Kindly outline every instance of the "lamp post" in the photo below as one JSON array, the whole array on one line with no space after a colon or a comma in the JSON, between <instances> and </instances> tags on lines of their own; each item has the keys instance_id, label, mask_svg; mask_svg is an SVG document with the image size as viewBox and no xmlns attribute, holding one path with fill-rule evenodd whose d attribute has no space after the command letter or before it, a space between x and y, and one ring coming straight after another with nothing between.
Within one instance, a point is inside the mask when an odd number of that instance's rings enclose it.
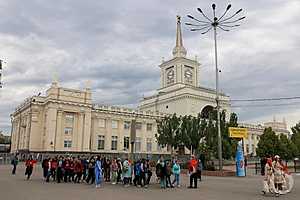
<instances>
[{"instance_id":1,"label":"lamp post","mask_svg":"<svg viewBox=\"0 0 300 200\"><path fill-rule=\"evenodd\" d=\"M130 140L131 148L130 159L133 160L135 159L135 154L134 156L135 152L134 149L135 148L136 132L136 120L137 116L135 112L133 112L133 117L135 117L131 120L130 133Z\"/></svg>"},{"instance_id":2,"label":"lamp post","mask_svg":"<svg viewBox=\"0 0 300 200\"><path fill-rule=\"evenodd\" d=\"M216 17L216 5L212 4L213 15L213 19L209 18L206 14L205 16L204 12L199 8L196 9L201 13L203 19L200 20L190 15L186 16L195 22L193 23L184 23L188 26L193 28L189 29L192 31L202 31L201 34L205 34L209 32L209 31L213 29L214 37L214 52L215 56L216 90L216 99L215 97L216 103L217 117L218 143L218 149L219 165L219 169L221 172L223 168L222 157L222 143L220 123L220 110L219 87L219 71L218 67L217 46L217 30L228 31L232 28L240 26L239 21L244 20L245 16L241 17L237 17L239 13L241 13L242 9L240 9L230 16L226 16L231 7L231 4L228 5L225 11L220 17Z\"/></svg>"},{"instance_id":3,"label":"lamp post","mask_svg":"<svg viewBox=\"0 0 300 200\"><path fill-rule=\"evenodd\" d=\"M0 87L1 89L3 85L2 80L2 74L3 64L6 63L6 62L0 59Z\"/></svg>"}]
</instances>

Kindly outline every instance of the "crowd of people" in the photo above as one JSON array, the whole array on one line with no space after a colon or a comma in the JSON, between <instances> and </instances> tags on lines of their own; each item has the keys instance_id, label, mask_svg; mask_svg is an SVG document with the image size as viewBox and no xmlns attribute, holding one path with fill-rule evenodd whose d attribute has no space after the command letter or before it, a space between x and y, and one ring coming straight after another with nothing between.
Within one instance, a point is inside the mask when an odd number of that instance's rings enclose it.
<instances>
[{"instance_id":1,"label":"crowd of people","mask_svg":"<svg viewBox=\"0 0 300 200\"><path fill-rule=\"evenodd\" d=\"M151 162L147 159L139 159L135 161L132 161L127 158L123 160L119 158L110 159L108 158L97 156L86 157L80 156L76 157L68 156L57 156L53 157L44 157L41 163L43 171L43 178L45 182L54 181L58 183L70 183L68 182L77 183L95 184L99 188L104 181L113 184L122 184L126 187L133 185L137 187L143 187L147 188L153 175L153 171L155 171L156 181L160 183L160 187L164 189L169 188L180 187L181 178L181 169L179 161L175 158L165 161L162 155L157 162ZM189 188L197 188L197 182L200 177L201 181L201 161L192 156L190 161L188 163L188 170L190 178L190 184ZM33 168L36 162L31 155L25 162L26 167L25 174L28 181L32 174ZM17 156L12 160L13 169L12 173L15 174L16 170Z\"/></svg>"},{"instance_id":2,"label":"crowd of people","mask_svg":"<svg viewBox=\"0 0 300 200\"><path fill-rule=\"evenodd\" d=\"M263 187L263 191L262 189L263 194L265 194L269 193L274 194L278 197L281 194L285 194L290 192L293 186L294 182L292 177L288 171L288 168L286 164L282 161L278 155L277 155L273 157L264 158L261 163L265 163L264 169L263 167L262 170L262 175L264 176Z\"/></svg>"}]
</instances>

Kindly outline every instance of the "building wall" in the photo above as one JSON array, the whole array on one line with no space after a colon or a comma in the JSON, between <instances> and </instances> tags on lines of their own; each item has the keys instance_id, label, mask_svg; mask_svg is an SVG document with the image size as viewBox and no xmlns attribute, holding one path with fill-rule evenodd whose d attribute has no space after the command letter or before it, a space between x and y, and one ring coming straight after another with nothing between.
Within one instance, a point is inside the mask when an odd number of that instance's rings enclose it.
<instances>
[{"instance_id":1,"label":"building wall","mask_svg":"<svg viewBox=\"0 0 300 200\"><path fill-rule=\"evenodd\" d=\"M124 149L124 137L130 137L130 129L124 127L125 122L130 122L134 119L141 124L141 129L136 131L137 138L140 138L141 148L135 153L143 153L147 154L156 153L168 153L165 148L161 150L158 147L155 137L157 130L156 119L160 119L164 115L151 112L143 112L131 109L108 106L97 106L91 104L91 94L90 90L80 91L58 87L57 83L53 83L51 87L47 91L46 97L32 97L20 105L12 115L12 152L28 151L33 152L92 152L115 153L129 153L131 150L131 144L128 149ZM98 140L101 135L105 137L104 149L98 149ZM117 146L116 151L112 149L112 136L117 136ZM151 152L147 147L147 140L150 148L150 140L152 145ZM152 124L151 130L147 130L147 123L148 127ZM104 124L100 123L101 119Z\"/></svg>"},{"instance_id":2,"label":"building wall","mask_svg":"<svg viewBox=\"0 0 300 200\"><path fill-rule=\"evenodd\" d=\"M283 134L289 137L290 134L286 127L288 126L284 123L286 122L278 122L278 124L275 120L274 122L267 122L262 125L249 124L243 123L239 124L240 127L243 127L248 129L248 139L247 137L244 141L244 153L247 155L251 155L256 156L256 150L260 137L264 132L265 128L271 127L274 132L278 135Z\"/></svg>"}]
</instances>

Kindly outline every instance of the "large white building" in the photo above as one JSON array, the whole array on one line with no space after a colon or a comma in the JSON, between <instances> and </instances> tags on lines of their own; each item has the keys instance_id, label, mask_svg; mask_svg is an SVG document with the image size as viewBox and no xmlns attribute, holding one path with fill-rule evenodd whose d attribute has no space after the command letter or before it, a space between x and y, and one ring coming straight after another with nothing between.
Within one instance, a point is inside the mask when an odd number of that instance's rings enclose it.
<instances>
[{"instance_id":1,"label":"large white building","mask_svg":"<svg viewBox=\"0 0 300 200\"><path fill-rule=\"evenodd\" d=\"M245 139L244 144L244 152L247 156L248 155L256 156L256 149L261 136L264 132L265 128L267 128L271 127L274 132L278 135L282 135L281 134L285 135L289 137L290 136L290 132L288 131L287 126L285 119L284 118L282 122L275 121L275 117L272 122L267 122L262 125L260 124L254 125L256 124L239 123L239 127L243 127L248 129L248 138Z\"/></svg>"},{"instance_id":2,"label":"large white building","mask_svg":"<svg viewBox=\"0 0 300 200\"><path fill-rule=\"evenodd\" d=\"M132 121L136 120L136 136L134 142L134 152L146 154L159 154L168 153L166 148L161 148L157 143L155 136L157 132L156 120L160 119L167 114L177 113L179 115L196 115L201 112L204 117L216 106L216 96L214 90L205 88L199 86L200 63L186 57L187 52L183 45L180 16L177 17L176 40L176 44L173 50L173 58L160 64L161 74L161 86L155 95L142 99L137 109L126 108L122 108L114 106L99 106L92 103L92 94L90 88L83 90L79 90L60 87L55 80L47 91L45 96L34 96L26 100L16 108L15 112L11 115L12 121L12 152L74 152L123 153L127 153L131 151L130 141L132 140L130 130ZM221 108L225 110L230 111L229 97L223 94L220 95Z\"/></svg>"}]
</instances>

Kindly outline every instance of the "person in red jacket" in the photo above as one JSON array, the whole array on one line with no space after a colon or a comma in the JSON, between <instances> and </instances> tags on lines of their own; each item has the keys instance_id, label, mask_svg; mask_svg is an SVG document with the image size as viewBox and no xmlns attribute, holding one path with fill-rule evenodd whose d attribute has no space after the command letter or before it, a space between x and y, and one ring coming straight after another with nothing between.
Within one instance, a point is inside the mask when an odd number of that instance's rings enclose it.
<instances>
[{"instance_id":1,"label":"person in red jacket","mask_svg":"<svg viewBox=\"0 0 300 200\"><path fill-rule=\"evenodd\" d=\"M27 174L27 180L29 180L32 174L33 168L33 167L36 162L37 161L33 160L32 156L30 155L28 159L26 160L25 164L26 168L25 173L25 177Z\"/></svg>"},{"instance_id":2,"label":"person in red jacket","mask_svg":"<svg viewBox=\"0 0 300 200\"><path fill-rule=\"evenodd\" d=\"M74 182L74 175L75 177L74 170L75 164L74 157L71 157L70 160L70 171L69 178L69 182Z\"/></svg>"},{"instance_id":3,"label":"person in red jacket","mask_svg":"<svg viewBox=\"0 0 300 200\"><path fill-rule=\"evenodd\" d=\"M198 188L197 187L197 179L198 177L197 172L198 162L194 155L193 154L190 161L189 162L189 166L188 164L189 168L190 181L190 185L189 188ZM194 187L193 186L193 181L194 183Z\"/></svg>"},{"instance_id":4,"label":"person in red jacket","mask_svg":"<svg viewBox=\"0 0 300 200\"><path fill-rule=\"evenodd\" d=\"M68 182L70 174L70 159L68 156L63 163L64 175L64 182Z\"/></svg>"},{"instance_id":5,"label":"person in red jacket","mask_svg":"<svg viewBox=\"0 0 300 200\"><path fill-rule=\"evenodd\" d=\"M57 157L56 157L52 159L51 158L50 169L50 173L53 179L54 182L56 179L56 172L57 164L58 160L57 162Z\"/></svg>"},{"instance_id":6,"label":"person in red jacket","mask_svg":"<svg viewBox=\"0 0 300 200\"><path fill-rule=\"evenodd\" d=\"M76 159L75 161L74 172L76 175L74 182L76 183L80 183L83 171L83 166L80 159Z\"/></svg>"}]
</instances>

